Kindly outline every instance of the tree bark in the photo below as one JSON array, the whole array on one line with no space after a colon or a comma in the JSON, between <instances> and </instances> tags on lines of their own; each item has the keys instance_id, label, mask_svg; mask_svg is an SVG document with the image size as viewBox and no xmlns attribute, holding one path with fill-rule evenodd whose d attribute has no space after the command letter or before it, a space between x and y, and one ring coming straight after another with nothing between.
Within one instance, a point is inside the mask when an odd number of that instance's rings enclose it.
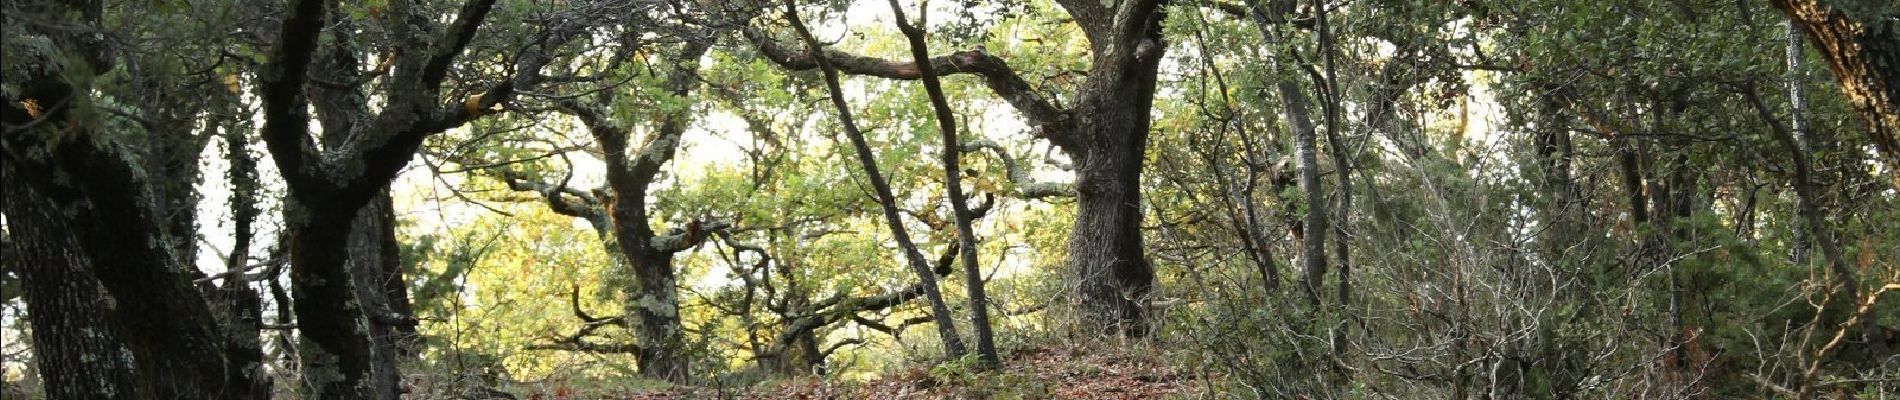
<instances>
[{"instance_id":1,"label":"tree bark","mask_svg":"<svg viewBox=\"0 0 1900 400\"><path fill-rule=\"evenodd\" d=\"M1900 127L1900 74L1900 21L1889 0L1850 0L1831 2L1812 0L1771 0L1770 2L1803 31L1829 65L1848 100L1866 121L1868 132L1877 150L1882 153L1896 189L1900 189Z\"/></svg>"},{"instance_id":2,"label":"tree bark","mask_svg":"<svg viewBox=\"0 0 1900 400\"><path fill-rule=\"evenodd\" d=\"M941 74L976 74L996 94L1030 121L1032 135L1048 140L1076 162L1076 221L1069 244L1068 265L1075 278L1076 294L1074 304L1088 328L1112 335L1143 335L1148 329L1141 303L1153 286L1154 273L1142 247L1140 201L1140 179L1159 64L1165 48L1160 23L1165 17L1159 0L1131 0L1106 3L1094 0L1066 0L1058 2L1069 12L1090 42L1092 62L1087 80L1077 92L1074 108L1060 108L1040 94L1002 60L977 49L929 59L928 65ZM922 78L920 63L892 61L820 49L799 53L781 47L753 28L744 32L772 62L791 69L808 70L827 64L837 72L908 80ZM1043 195L1067 192L1059 189L1038 188L1032 192Z\"/></svg>"},{"instance_id":3,"label":"tree bark","mask_svg":"<svg viewBox=\"0 0 1900 400\"><path fill-rule=\"evenodd\" d=\"M402 357L408 353L400 344L403 338L414 334L413 316L406 313L409 309L407 289L400 270L399 248L394 233L395 221L391 199L386 191L377 194L351 218L343 219L350 229L345 250L347 256L345 269L351 281L351 291L365 318L370 347L370 389L377 398L395 398L401 394L399 365ZM347 145L369 117L366 96L359 85L309 84L308 88L315 117L321 130L321 142L326 149L339 149ZM316 60L313 73L331 82L362 82L352 24L341 11L332 11L328 17L341 26L331 38L330 51Z\"/></svg>"},{"instance_id":4,"label":"tree bark","mask_svg":"<svg viewBox=\"0 0 1900 400\"><path fill-rule=\"evenodd\" d=\"M1305 235L1302 239L1302 277L1299 283L1312 307L1320 307L1320 290L1327 267L1327 248L1325 244L1329 232L1326 205L1319 191L1320 185L1316 134L1304 96L1291 81L1281 80L1276 86L1283 110L1284 117L1293 132L1299 185L1302 193L1304 215L1302 219Z\"/></svg>"},{"instance_id":5,"label":"tree bark","mask_svg":"<svg viewBox=\"0 0 1900 400\"><path fill-rule=\"evenodd\" d=\"M1789 126L1797 148L1801 151L1812 153L1805 115L1807 102L1806 90L1801 78L1805 76L1802 69L1804 56L1801 44L1800 25L1793 19L1788 19L1786 23L1788 31L1786 50L1787 74L1787 87L1790 109ZM1797 223L1793 230L1790 256L1792 263L1798 266L1807 266L1811 244L1808 228Z\"/></svg>"},{"instance_id":6,"label":"tree bark","mask_svg":"<svg viewBox=\"0 0 1900 400\"><path fill-rule=\"evenodd\" d=\"M87 261L74 239L60 228L56 208L33 195L30 190L15 181L0 189L0 211L6 215L8 229L2 261L19 273L28 309L28 321L32 327L33 356L46 396L59 399L142 399L151 397L150 389L137 382L132 360L126 356L117 330L108 318L111 301L86 266ZM17 174L16 170L6 167L8 175Z\"/></svg>"},{"instance_id":7,"label":"tree bark","mask_svg":"<svg viewBox=\"0 0 1900 400\"><path fill-rule=\"evenodd\" d=\"M257 207L259 186L255 159L250 155L249 120L236 106L237 90L214 94L213 109L206 124L218 129L207 132L208 136L224 138L227 172L231 196L229 202L233 225L233 245L225 259L227 271L242 271L250 266L251 254L255 234L253 226L261 210ZM228 341L227 354L227 399L269 399L272 393L272 380L266 370L261 334L262 322L262 300L260 292L251 287L246 273L228 275L217 291L218 309Z\"/></svg>"},{"instance_id":8,"label":"tree bark","mask_svg":"<svg viewBox=\"0 0 1900 400\"><path fill-rule=\"evenodd\" d=\"M1076 163L1076 220L1069 242L1068 265L1075 275L1078 305L1086 328L1108 335L1143 336L1150 330L1143 306L1154 283L1154 268L1146 257L1141 230L1141 178L1160 61L1165 50L1160 23L1166 17L1158 0L1128 0L1110 4L1089 0L1071 0L1059 2L1074 16L1091 43L1092 62L1088 77L1076 95L1073 131L1068 139L1056 141Z\"/></svg>"},{"instance_id":9,"label":"tree bark","mask_svg":"<svg viewBox=\"0 0 1900 400\"><path fill-rule=\"evenodd\" d=\"M1299 85L1290 79L1280 79L1275 83L1276 95L1281 101L1282 115L1293 135L1298 184L1303 194L1303 215L1301 220L1302 274L1299 284L1310 305L1316 309L1321 305L1320 289L1327 267L1327 248L1325 244L1329 232L1327 208L1320 192L1319 168L1317 157L1317 134L1305 95L1299 89ZM1259 32L1270 41L1281 36L1273 30L1274 24L1271 17L1275 12L1267 9L1256 0L1249 0L1250 16ZM1288 5L1275 3L1274 8L1284 8ZM1270 60L1277 68L1277 60Z\"/></svg>"},{"instance_id":10,"label":"tree bark","mask_svg":"<svg viewBox=\"0 0 1900 400\"><path fill-rule=\"evenodd\" d=\"M37 65L10 72L9 83L19 85L5 100L3 121L14 131L0 138L0 145L15 170L31 170L31 174L8 174L9 183L26 185L57 207L57 222L84 252L89 270L115 301L110 318L126 348L133 355L139 385L157 398L220 398L227 381L226 341L203 295L192 287L188 275L196 271L180 259L171 219L159 202L164 181L180 177L151 174L143 164L150 153L133 150L146 144L126 145L103 132L104 126L73 110L89 108L97 88L73 85L92 81L87 75L112 70L120 61L103 53L102 35L92 35L102 13L98 3L34 4L24 6L53 16L68 12L85 17L74 29L48 33L28 30L29 35L46 37L60 54L91 68L62 69L68 64ZM29 102L46 106L38 111L23 105ZM163 128L148 125L146 135L166 134L150 130ZM88 179L59 179L82 175Z\"/></svg>"},{"instance_id":11,"label":"tree bark","mask_svg":"<svg viewBox=\"0 0 1900 400\"><path fill-rule=\"evenodd\" d=\"M626 288L628 301L624 306L625 322L635 334L636 346L632 346L639 372L649 378L681 384L691 383L690 360L679 310L677 270L674 265L674 255L706 241L719 226L708 226L704 221L692 221L665 236L654 231L647 202L648 191L664 165L674 157L690 122L690 106L670 111L661 116L652 136L636 150L629 142L629 131L600 110L614 100L604 95L596 98L602 104L586 105L576 101L562 101L555 108L577 117L594 137L604 157L607 185L611 194L606 207L587 203L587 198L579 198L577 204L560 199L568 194L561 187L542 191L557 212L586 218L592 223L598 223L602 207L611 233L612 251L624 258L632 276L632 287ZM698 60L708 52L713 43L708 32L698 32L704 36L688 39L677 55L664 83L665 96L686 100L700 83ZM517 187L553 187L545 184L531 184L516 178L509 178Z\"/></svg>"},{"instance_id":12,"label":"tree bark","mask_svg":"<svg viewBox=\"0 0 1900 400\"><path fill-rule=\"evenodd\" d=\"M412 352L404 346L414 334L415 322L409 311L407 288L401 272L400 251L395 235L395 222L392 202L387 193L382 193L361 209L350 223L352 227L347 246L349 271L356 297L364 309L372 352L371 384L378 398L395 398L402 392L399 367L402 359Z\"/></svg>"}]
</instances>

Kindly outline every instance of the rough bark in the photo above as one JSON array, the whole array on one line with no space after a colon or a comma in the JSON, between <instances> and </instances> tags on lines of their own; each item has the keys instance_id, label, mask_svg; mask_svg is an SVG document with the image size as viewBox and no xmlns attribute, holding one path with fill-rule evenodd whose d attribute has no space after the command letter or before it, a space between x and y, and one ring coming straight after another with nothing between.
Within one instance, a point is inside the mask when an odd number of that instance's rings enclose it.
<instances>
[{"instance_id":1,"label":"rough bark","mask_svg":"<svg viewBox=\"0 0 1900 400\"><path fill-rule=\"evenodd\" d=\"M345 220L351 228L347 242L347 272L351 278L355 299L363 308L371 348L371 388L378 398L394 398L401 393L399 364L403 356L409 353L401 344L414 332L413 316L406 312L410 308L405 280L401 277L399 251L394 232L395 224L393 204L386 192L379 193L352 218ZM366 98L359 85L327 84L310 84L308 90L321 134L321 142L327 149L338 149L348 144L360 125L369 115ZM338 11L331 11L332 18L344 27L332 35L329 52L321 57L312 73L324 77L329 82L362 82L359 63L349 21Z\"/></svg>"},{"instance_id":2,"label":"rough bark","mask_svg":"<svg viewBox=\"0 0 1900 400\"><path fill-rule=\"evenodd\" d=\"M234 101L238 93L234 90L220 95L213 102L215 108L206 124L217 128L206 135L224 138L227 172L231 196L229 202L233 225L233 246L225 257L227 274L217 292L217 306L227 340L227 394L230 399L269 399L272 393L272 380L266 369L261 335L263 306L260 292L250 286L250 280L241 272L250 267L251 249L255 240L254 223L261 211L258 207L259 183L256 168L257 161L250 155L249 120L241 117Z\"/></svg>"},{"instance_id":3,"label":"rough bark","mask_svg":"<svg viewBox=\"0 0 1900 400\"><path fill-rule=\"evenodd\" d=\"M60 228L55 207L32 195L29 188L10 182L0 189L0 211L5 214L8 228L2 261L19 274L28 308L28 322L32 325L33 356L46 396L61 399L140 399L150 397L149 387L141 387L137 381L132 361L126 354L117 331L108 318L111 301L86 266L87 261L74 239ZM7 174L18 173L8 167Z\"/></svg>"},{"instance_id":4,"label":"rough bark","mask_svg":"<svg viewBox=\"0 0 1900 400\"><path fill-rule=\"evenodd\" d=\"M1165 48L1160 25L1165 16L1160 0L1128 0L1110 4L1088 0L1061 1L1090 40L1092 59L1089 75L1075 97L1073 145L1064 147L1076 164L1076 220L1069 242L1068 264L1077 279L1077 300L1086 325L1107 335L1143 336L1149 331L1144 304L1153 285L1154 271L1143 247L1140 179L1151 120L1151 110L1157 82L1157 71Z\"/></svg>"},{"instance_id":5,"label":"rough bark","mask_svg":"<svg viewBox=\"0 0 1900 400\"><path fill-rule=\"evenodd\" d=\"M1893 176L1895 188L1900 188L1900 14L1889 0L1848 0L1829 2L1814 0L1771 0L1770 2L1800 28L1829 65L1848 100L1865 119L1869 134L1877 150L1884 156L1887 169Z\"/></svg>"},{"instance_id":6,"label":"rough bark","mask_svg":"<svg viewBox=\"0 0 1900 400\"><path fill-rule=\"evenodd\" d=\"M699 221L693 221L674 232L659 235L651 225L647 201L648 191L664 165L673 158L690 121L690 108L680 108L661 116L653 135L636 149L631 147L628 130L596 108L605 104L586 105L572 100L559 104L558 108L577 117L594 137L604 157L609 193L604 215L612 233L612 243L626 262L633 279L625 308L626 322L635 333L636 346L630 347L636 355L639 371L646 377L682 384L691 382L690 360L679 313L677 272L674 263L675 254L703 242L718 228ZM697 38L688 41L677 56L664 84L667 97L686 98L699 86L698 60L711 48L712 39ZM539 188L555 211L599 221L600 205L588 203L600 200L584 194L569 196L569 189L525 181L517 178L510 185L526 188ZM600 97L601 102L612 101L606 97Z\"/></svg>"},{"instance_id":7,"label":"rough bark","mask_svg":"<svg viewBox=\"0 0 1900 400\"><path fill-rule=\"evenodd\" d=\"M379 398L394 398L401 393L399 363L413 351L405 346L413 337L415 325L413 316L409 314L407 287L401 274L400 251L395 235L395 222L392 203L387 193L382 193L360 210L350 223L352 227L347 245L348 267L356 297L364 309L367 321L366 326L372 346L372 385Z\"/></svg>"},{"instance_id":8,"label":"rough bark","mask_svg":"<svg viewBox=\"0 0 1900 400\"><path fill-rule=\"evenodd\" d=\"M94 88L73 85L92 81L85 76L113 69L119 61L101 52L103 36L93 34L102 12L99 3L27 4L21 7L54 14L68 11L85 17L78 29L28 33L48 38L43 57L72 57L73 63L40 63L21 71L9 71L9 81L21 89L5 100L4 120L10 131L0 142L12 167L32 174L7 174L11 184L25 184L56 206L58 221L86 256L92 274L116 302L109 316L135 363L140 386L159 398L220 398L226 379L225 341L202 293L191 287L189 274L196 271L182 262L170 219L159 200L163 182L177 177L153 175L143 164L148 153L134 150L145 144L122 144L95 121ZM43 106L36 110L23 105L29 102Z\"/></svg>"}]
</instances>

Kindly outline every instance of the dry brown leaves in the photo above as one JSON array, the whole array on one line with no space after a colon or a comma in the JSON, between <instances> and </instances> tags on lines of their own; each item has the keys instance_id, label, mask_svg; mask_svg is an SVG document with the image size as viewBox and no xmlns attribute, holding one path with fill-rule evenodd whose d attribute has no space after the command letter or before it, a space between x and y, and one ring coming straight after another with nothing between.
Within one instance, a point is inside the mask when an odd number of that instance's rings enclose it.
<instances>
[{"instance_id":1,"label":"dry brown leaves","mask_svg":"<svg viewBox=\"0 0 1900 400\"><path fill-rule=\"evenodd\" d=\"M929 368L920 366L894 371L871 381L858 383L809 378L790 379L739 391L702 388L581 396L528 395L523 398L543 400L618 399L641 400L706 399L831 399L854 400L896 399L937 400L994 399L1169 399L1203 397L1194 377L1182 373L1153 355L1129 353L1112 348L1041 347L1013 352L1008 355L1003 370L980 373L930 373Z\"/></svg>"}]
</instances>

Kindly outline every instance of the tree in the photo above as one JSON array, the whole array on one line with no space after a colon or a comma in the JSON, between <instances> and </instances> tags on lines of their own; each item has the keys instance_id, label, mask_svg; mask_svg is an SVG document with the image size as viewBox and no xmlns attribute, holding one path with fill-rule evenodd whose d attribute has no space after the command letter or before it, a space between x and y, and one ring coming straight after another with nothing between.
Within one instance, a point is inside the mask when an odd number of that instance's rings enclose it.
<instances>
[{"instance_id":1,"label":"tree","mask_svg":"<svg viewBox=\"0 0 1900 400\"><path fill-rule=\"evenodd\" d=\"M83 323L103 309L85 310L85 306L111 300L108 324L130 355L136 387L62 388L57 393L91 397L121 393L162 398L252 398L260 371L238 352L247 349L224 332L204 290L192 285L199 273L192 266L195 195L190 183L196 179L197 154L214 134L191 132L198 104L159 102L155 100L182 95L215 99L233 95L214 83L216 65L198 65L185 54L228 44L222 40L198 40L205 33L230 28L229 20L210 18L195 24L176 24L137 5L107 7L97 2L31 2L6 4L8 36L27 40L7 40L5 136L0 139L8 170L33 173L9 173L9 224L19 223L18 246L30 247L47 269L24 286L42 288L86 288L94 278L104 292L82 289L56 297L43 297L38 307L49 313L59 310L80 316L66 323L40 318L49 334ZM102 347L97 338L42 342L48 352L99 360L117 359L116 346ZM138 45L179 47L180 53L114 53L105 51L107 37L150 38L149 33L177 29ZM46 371L96 379L93 383L124 382L121 373L95 367L89 370ZM109 29L100 22L109 15L125 23ZM50 224L58 224L66 233L39 233ZM63 26L35 21L69 20L77 23Z\"/></svg>"},{"instance_id":2,"label":"tree","mask_svg":"<svg viewBox=\"0 0 1900 400\"><path fill-rule=\"evenodd\" d=\"M268 62L263 66L258 89L264 121L261 133L289 190L284 216L288 224L292 282L303 344L299 345L311 398L395 398L398 390L387 327L406 323L389 320L373 289L356 287L376 280L354 276L350 269L353 225L329 222L357 220L363 209L380 195L417 150L424 138L491 113L513 97L517 89L531 87L549 52L572 36L557 32L538 36L510 64L513 74L463 98L444 101L443 85L459 55L469 46L495 6L494 0L476 0L465 3L447 26L411 26L411 20L429 21L420 5L404 1L391 2L383 12L400 17L385 27L395 49L428 49L398 53L391 61L383 93L383 107L373 115L332 115L362 122L348 125L347 140L320 150L310 135L306 108L311 104L309 74L330 8L323 1L305 0L291 3ZM390 254L378 231L357 241L355 248L383 255ZM362 267L356 272L373 276L388 273L387 257L358 255L359 261L382 260L380 268ZM331 110L367 110L365 98L357 96ZM365 323L385 326L372 333L362 329ZM356 63L339 59L330 62L347 67ZM362 218L380 219L379 209ZM348 51L333 56L348 57Z\"/></svg>"},{"instance_id":3,"label":"tree","mask_svg":"<svg viewBox=\"0 0 1900 400\"><path fill-rule=\"evenodd\" d=\"M897 23L907 40L932 106L942 138L942 163L948 200L951 205L967 290L970 297L972 329L976 337L977 354L982 362L990 366L1001 366L1001 361L994 344L987 297L984 291L984 279L978 265L977 241L971 224L972 214L960 180L963 174L959 157L963 151L959 140L955 116L949 106L934 67L930 64L924 31L918 26L925 23L927 8L919 12L920 21L914 24L909 20L897 0L890 0L890 5L896 17Z\"/></svg>"},{"instance_id":4,"label":"tree","mask_svg":"<svg viewBox=\"0 0 1900 400\"><path fill-rule=\"evenodd\" d=\"M895 198L887 182L879 170L875 156L854 119L840 83L838 68L825 58L815 58L814 62L823 75L830 102L856 154L860 168L871 185L880 206L886 224L919 282L922 294L930 304L931 315L935 322L947 355L951 357L962 357L967 351L955 326L954 319L937 286L937 279L901 221ZM783 2L785 17L811 54L824 54L824 45L815 38L799 17L796 3L789 0Z\"/></svg>"},{"instance_id":5,"label":"tree","mask_svg":"<svg viewBox=\"0 0 1900 400\"><path fill-rule=\"evenodd\" d=\"M136 399L151 396L149 389L141 387L130 359L120 356L123 340L107 317L109 296L97 288L98 281L88 269L83 250L70 235L61 231L55 205L29 203L47 201L42 197L33 195L25 185L7 184L8 193L0 197L0 210L8 219L4 262L19 274L30 310L28 316L33 327L34 359L43 377L46 394L52 397L74 399ZM8 167L6 174L12 176L21 173Z\"/></svg>"},{"instance_id":6,"label":"tree","mask_svg":"<svg viewBox=\"0 0 1900 400\"><path fill-rule=\"evenodd\" d=\"M613 105L615 97L605 92L590 103L560 101L554 107L579 119L595 140L604 159L608 198L598 199L558 184L527 181L517 174L503 174L512 187L540 192L555 211L593 221L607 222L609 226L595 227L611 231L614 253L625 260L632 275L633 288L628 291L624 322L636 332L636 345L629 347L637 357L642 375L681 384L690 382L689 362L680 315L677 270L673 263L676 254L699 245L730 224L713 221L692 221L671 232L659 233L651 226L647 196L663 166L674 157L690 122L692 91L700 85L698 59L705 55L717 37L702 29L682 36L683 45L671 62L673 66L662 82L663 98L642 99L661 109L654 132L637 148L630 147L629 123L617 121L601 108ZM550 348L589 351L588 346L563 345Z\"/></svg>"},{"instance_id":7,"label":"tree","mask_svg":"<svg viewBox=\"0 0 1900 400\"><path fill-rule=\"evenodd\" d=\"M941 74L973 74L981 76L988 87L1026 118L1037 136L1062 149L1075 163L1076 222L1068 245L1068 264L1077 289L1073 300L1091 329L1110 335L1144 335L1148 329L1143 303L1154 283L1154 272L1142 246L1140 177L1151 120L1149 113L1156 88L1158 68L1166 46L1160 27L1165 13L1159 0L1108 1L1059 0L1088 40L1091 57L1087 79L1073 95L1074 106L1058 107L1010 68L1004 60L978 49L930 58L933 69ZM840 73L909 80L922 78L916 62L899 62L832 51L797 52L779 47L760 31L748 29L746 33L767 57L787 68L801 70L818 68L818 58L835 65Z\"/></svg>"},{"instance_id":8,"label":"tree","mask_svg":"<svg viewBox=\"0 0 1900 400\"><path fill-rule=\"evenodd\" d=\"M1896 11L1891 4L1878 0L1826 2L1811 0L1774 0L1769 3L1787 16L1792 23L1800 28L1827 62L1842 90L1866 121L1869 136L1877 149L1885 155L1888 172L1896 176L1894 186L1900 189L1900 82L1900 38L1900 11Z\"/></svg>"}]
</instances>

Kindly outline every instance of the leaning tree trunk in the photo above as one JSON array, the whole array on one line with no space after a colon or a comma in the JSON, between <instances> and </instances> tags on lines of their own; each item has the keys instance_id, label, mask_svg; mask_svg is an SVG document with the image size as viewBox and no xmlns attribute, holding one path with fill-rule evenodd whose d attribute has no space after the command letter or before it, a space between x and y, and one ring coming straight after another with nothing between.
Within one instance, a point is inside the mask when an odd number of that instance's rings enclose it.
<instances>
[{"instance_id":1,"label":"leaning tree trunk","mask_svg":"<svg viewBox=\"0 0 1900 400\"><path fill-rule=\"evenodd\" d=\"M911 23L896 0L889 0L900 30L906 37L931 103L943 143L942 156L947 196L952 208L954 221L972 314L972 329L976 339L977 355L986 367L999 367L1001 361L994 344L991 324L988 312L988 298L984 290L984 280L980 270L976 240L971 221L973 217L961 184L962 169L959 160L961 150L954 115L943 92L940 81L929 59L924 30L918 27L926 22Z\"/></svg>"},{"instance_id":2,"label":"leaning tree trunk","mask_svg":"<svg viewBox=\"0 0 1900 400\"><path fill-rule=\"evenodd\" d=\"M1770 0L1772 4L1805 32L1809 40L1828 63L1847 98L1866 120L1872 142L1886 159L1886 165L1895 187L1900 188L1900 137L1900 81L1900 48L1900 18L1894 17L1892 0L1848 0L1829 2L1814 0ZM1844 11L1851 8L1862 12Z\"/></svg>"},{"instance_id":3,"label":"leaning tree trunk","mask_svg":"<svg viewBox=\"0 0 1900 400\"><path fill-rule=\"evenodd\" d=\"M81 285L74 290L93 290L102 286L115 302L106 314L135 365L138 390L157 398L218 398L227 381L224 339L203 296L191 286L171 236L170 221L155 201L162 181L176 177L155 175L145 167L141 143L132 146L117 139L127 135L72 110L91 107L99 88L90 87L91 75L111 70L123 61L104 51L103 37L86 34L87 28L43 30L36 26L14 32L15 25L8 25L9 32L42 39L67 63L25 65L8 72L7 83L15 87L0 104L0 116L9 126L32 127L0 137L0 151L4 151L10 168L34 172L6 174L8 184L25 185L58 209L46 214L85 256L84 265L99 286ZM83 19L72 26L97 25L102 15L99 3L70 2L61 4L35 4L28 9ZM29 103L62 105L39 110L27 109ZM82 354L92 344L75 343ZM56 176L84 176L88 179L60 179ZM83 63L87 68L66 68ZM42 282L23 282L31 287Z\"/></svg>"},{"instance_id":4,"label":"leaning tree trunk","mask_svg":"<svg viewBox=\"0 0 1900 400\"><path fill-rule=\"evenodd\" d=\"M57 218L52 217L58 208L32 194L19 183L8 183L0 197L0 212L5 212L8 228L2 261L20 274L33 338L33 356L47 396L58 399L138 399L150 397L149 389L138 386L130 359L126 357L116 330L107 318L110 300L90 271L86 270L87 261L74 240L61 228ZM9 168L6 174L18 173Z\"/></svg>"},{"instance_id":5,"label":"leaning tree trunk","mask_svg":"<svg viewBox=\"0 0 1900 400\"><path fill-rule=\"evenodd\" d=\"M817 64L822 73L830 102L853 148L861 170L871 185L886 224L903 253L907 263L918 278L919 287L930 306L930 315L935 322L948 357L961 357L967 352L955 327L954 319L939 290L936 277L904 226L899 216L893 192L877 166L876 157L856 123L841 86L838 68L823 58L817 58ZM810 31L798 16L795 1L788 0L783 3L785 16L812 54L824 54L823 45Z\"/></svg>"},{"instance_id":6,"label":"leaning tree trunk","mask_svg":"<svg viewBox=\"0 0 1900 400\"><path fill-rule=\"evenodd\" d=\"M1301 221L1305 235L1301 238L1302 250L1302 276L1300 286L1311 306L1317 309L1320 305L1320 290L1327 267L1326 241L1329 229L1325 203L1319 192L1320 187L1316 133L1304 96L1291 81L1283 80L1276 85L1285 117L1293 130L1299 186L1303 194L1305 213Z\"/></svg>"},{"instance_id":7,"label":"leaning tree trunk","mask_svg":"<svg viewBox=\"0 0 1900 400\"><path fill-rule=\"evenodd\" d=\"M1320 290L1327 267L1327 249L1325 244L1329 230L1325 203L1319 193L1320 185L1317 149L1317 134L1307 99L1293 80L1282 78L1275 85L1276 94L1281 102L1281 112L1294 138L1296 168L1298 172L1298 185L1303 195L1304 214L1301 219L1302 275L1299 281L1300 288L1310 304L1316 311L1321 305ZM1266 38L1282 37L1273 30L1272 12L1258 1L1250 0L1248 6L1256 29ZM1287 6L1275 3L1276 10ZM1268 60L1278 67L1278 61ZM1322 86L1326 82L1315 82Z\"/></svg>"}]
</instances>

